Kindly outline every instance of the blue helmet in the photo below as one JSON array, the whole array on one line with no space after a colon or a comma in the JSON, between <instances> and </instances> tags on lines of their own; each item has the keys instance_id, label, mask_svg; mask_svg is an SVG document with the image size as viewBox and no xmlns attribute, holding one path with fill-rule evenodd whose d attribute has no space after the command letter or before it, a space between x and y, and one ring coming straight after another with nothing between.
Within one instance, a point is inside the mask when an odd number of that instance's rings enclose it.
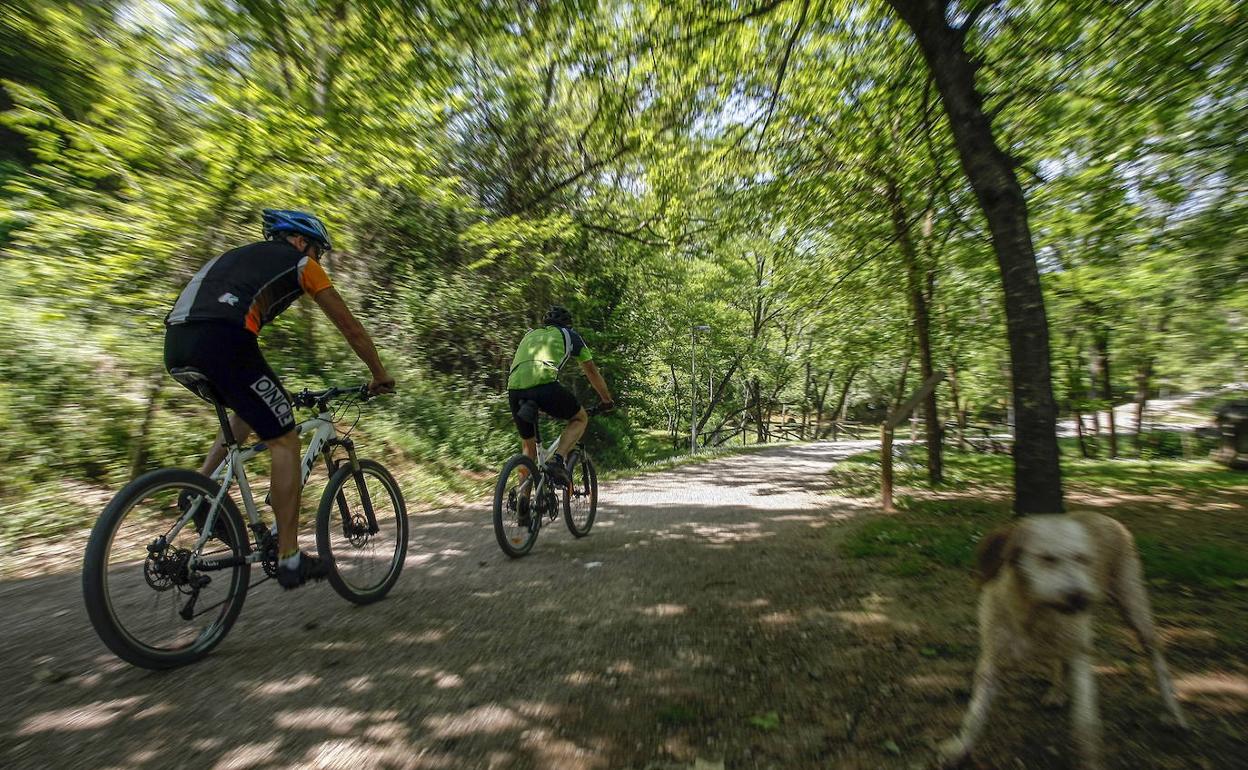
<instances>
[{"instance_id":1,"label":"blue helmet","mask_svg":"<svg viewBox=\"0 0 1248 770\"><path fill-rule=\"evenodd\" d=\"M323 251L328 251L333 247L326 227L318 218L310 213L292 210L281 210L265 209L262 214L264 239L268 240L287 234L303 235L319 245Z\"/></svg>"}]
</instances>

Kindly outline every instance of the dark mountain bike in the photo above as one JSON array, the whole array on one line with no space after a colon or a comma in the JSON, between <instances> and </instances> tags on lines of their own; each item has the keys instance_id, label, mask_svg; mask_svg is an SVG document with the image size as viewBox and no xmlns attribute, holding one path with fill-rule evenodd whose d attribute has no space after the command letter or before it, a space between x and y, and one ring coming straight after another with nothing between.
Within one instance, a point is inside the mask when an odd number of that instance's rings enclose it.
<instances>
[{"instance_id":1,"label":"dark mountain bike","mask_svg":"<svg viewBox=\"0 0 1248 770\"><path fill-rule=\"evenodd\" d=\"M205 657L227 634L238 617L250 586L250 566L260 564L268 580L277 574L277 532L260 518L243 463L267 449L263 442L241 449L230 430L225 410L202 375L190 369L172 372L213 404L227 439L227 457L210 477L186 469L166 468L146 473L125 486L104 509L92 532L86 550L82 574L84 597L90 621L105 645L121 659L147 669L165 669L187 664ZM381 600L398 580L407 551L408 525L401 489L390 473L376 461L358 458L351 438L338 434L333 415L370 398L366 386L297 393L293 399L296 407L316 409L317 415L295 426L300 435L312 434L302 465L302 482L306 481L319 455L325 462L330 477L320 501L316 524L317 555L334 566L327 579L339 594L353 603L366 604ZM247 514L247 526L229 493L235 482Z\"/></svg>"},{"instance_id":2,"label":"dark mountain bike","mask_svg":"<svg viewBox=\"0 0 1248 770\"><path fill-rule=\"evenodd\" d=\"M581 443L577 444L566 459L570 484L565 487L554 484L545 471L545 463L554 454L558 444L558 436L548 446L543 447L536 402L525 401L520 404L521 411L532 413L537 430L536 438L538 455L536 463L521 452L509 458L502 468L495 489L493 509L493 524L498 545L508 557L519 558L531 551L544 522L552 522L562 513L568 530L577 538L588 535L596 519L598 496L597 476L592 458ZM591 416L603 413L600 405L586 410Z\"/></svg>"}]
</instances>

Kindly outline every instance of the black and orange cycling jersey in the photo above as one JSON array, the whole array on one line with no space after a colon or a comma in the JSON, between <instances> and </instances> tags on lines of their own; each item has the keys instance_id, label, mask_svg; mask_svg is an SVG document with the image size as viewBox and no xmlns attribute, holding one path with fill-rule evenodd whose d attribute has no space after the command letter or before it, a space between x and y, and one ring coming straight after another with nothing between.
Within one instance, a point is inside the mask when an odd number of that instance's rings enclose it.
<instances>
[{"instance_id":1,"label":"black and orange cycling jersey","mask_svg":"<svg viewBox=\"0 0 1248 770\"><path fill-rule=\"evenodd\" d=\"M331 282L319 264L285 241L262 241L230 250L208 262L192 277L165 320L169 326L201 321L222 321L238 325L258 336L260 329L288 307L303 293L313 296L331 287Z\"/></svg>"}]
</instances>

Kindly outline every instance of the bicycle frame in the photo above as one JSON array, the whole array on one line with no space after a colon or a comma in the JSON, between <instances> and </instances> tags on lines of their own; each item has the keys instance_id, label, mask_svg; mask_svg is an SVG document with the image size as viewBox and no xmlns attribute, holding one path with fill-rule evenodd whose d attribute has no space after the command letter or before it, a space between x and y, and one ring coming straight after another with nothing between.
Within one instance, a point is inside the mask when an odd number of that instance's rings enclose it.
<instances>
[{"instance_id":1,"label":"bicycle frame","mask_svg":"<svg viewBox=\"0 0 1248 770\"><path fill-rule=\"evenodd\" d=\"M542 446L540 419L535 426L535 441L537 445L537 455L536 462L539 480L538 489L539 495L546 481L545 464L555 453L561 436L556 436L546 448ZM532 483L532 479L528 478L519 487L519 493L526 493L530 484ZM585 451L579 440L572 451L585 455Z\"/></svg>"},{"instance_id":2,"label":"bicycle frame","mask_svg":"<svg viewBox=\"0 0 1248 770\"><path fill-rule=\"evenodd\" d=\"M233 483L237 482L249 525L254 529L263 526L245 470L245 462L266 451L268 447L263 441L248 447L228 446L226 456L209 477L220 483L220 490L212 502L193 552L197 555L213 531L221 506ZM294 429L300 437L308 433L313 434L301 463L301 487L306 484L317 457L334 445L345 446L352 466L358 470L359 465L352 442L338 439L330 411L324 410L314 417L298 423ZM193 508L185 513L166 537L171 541L191 519ZM191 562L194 567L217 566L215 562L195 556ZM257 549L245 557L245 563L256 563L264 557Z\"/></svg>"}]
</instances>

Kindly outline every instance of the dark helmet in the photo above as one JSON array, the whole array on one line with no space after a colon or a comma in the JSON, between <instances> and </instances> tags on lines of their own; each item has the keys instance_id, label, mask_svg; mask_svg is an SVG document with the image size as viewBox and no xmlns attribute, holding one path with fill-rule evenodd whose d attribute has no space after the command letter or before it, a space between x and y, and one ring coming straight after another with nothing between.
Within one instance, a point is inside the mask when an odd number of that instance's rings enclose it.
<instances>
[{"instance_id":1,"label":"dark helmet","mask_svg":"<svg viewBox=\"0 0 1248 770\"><path fill-rule=\"evenodd\" d=\"M333 247L325 225L315 216L310 213L292 210L281 210L265 209L262 214L263 220L263 235L267 241L290 234L302 235L319 245L322 251L328 251Z\"/></svg>"},{"instance_id":2,"label":"dark helmet","mask_svg":"<svg viewBox=\"0 0 1248 770\"><path fill-rule=\"evenodd\" d=\"M550 326L571 327L573 323L572 315L568 309L562 306L556 305L552 305L547 312L543 320L544 325Z\"/></svg>"}]
</instances>

